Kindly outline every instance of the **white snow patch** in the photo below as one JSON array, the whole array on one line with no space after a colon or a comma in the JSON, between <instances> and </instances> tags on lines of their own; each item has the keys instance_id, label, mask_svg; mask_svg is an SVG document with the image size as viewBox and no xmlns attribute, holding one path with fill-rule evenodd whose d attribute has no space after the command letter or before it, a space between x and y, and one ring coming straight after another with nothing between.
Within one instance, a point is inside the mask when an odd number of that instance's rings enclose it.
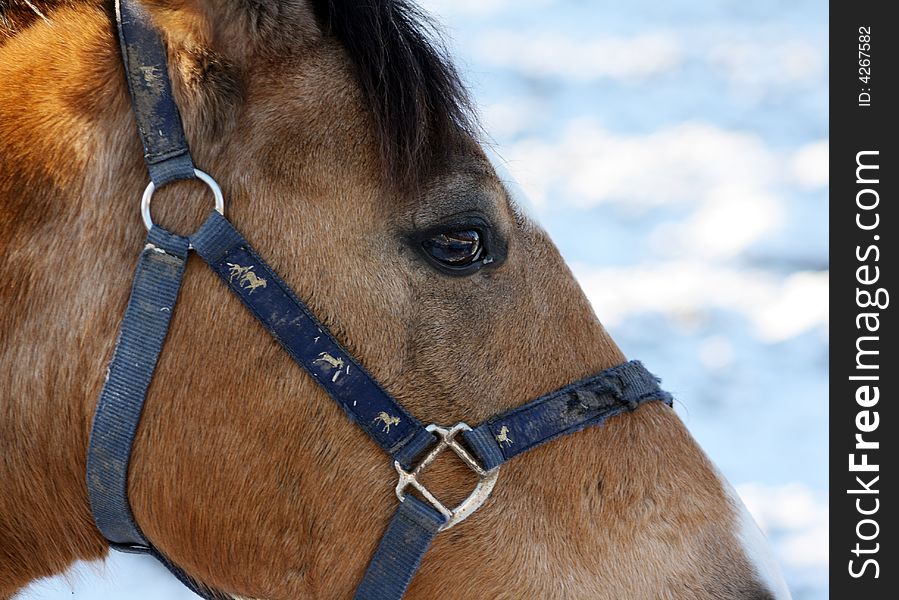
<instances>
[{"instance_id":1,"label":"white snow patch","mask_svg":"<svg viewBox=\"0 0 899 600\"><path fill-rule=\"evenodd\" d=\"M13 600L91 600L120 600L125 597L131 600L198 600L198 596L192 593L152 557L112 551L106 561L77 562L63 574L38 580L30 584L15 596Z\"/></svg>"},{"instance_id":2,"label":"white snow patch","mask_svg":"<svg viewBox=\"0 0 899 600\"><path fill-rule=\"evenodd\" d=\"M631 315L642 313L662 313L674 319L712 308L729 309L741 314L753 324L756 335L764 342L773 343L789 339L809 330L828 327L828 271L801 271L781 279L767 272L716 266L697 261L672 261L658 264L609 268L595 268L579 264L573 265L574 272L600 318L608 325L614 325Z\"/></svg>"},{"instance_id":3,"label":"white snow patch","mask_svg":"<svg viewBox=\"0 0 899 600\"><path fill-rule=\"evenodd\" d=\"M785 87L813 86L818 80L826 63L817 45L805 40L774 41L760 37L748 39L732 36L713 43L707 52L710 67L720 76L729 81L733 94L741 96L743 101L757 100L770 93L781 93Z\"/></svg>"},{"instance_id":4,"label":"white snow patch","mask_svg":"<svg viewBox=\"0 0 899 600\"><path fill-rule=\"evenodd\" d=\"M726 368L733 364L735 357L735 350L730 340L723 336L717 335L713 335L708 337L702 341L699 350L699 358L701 362L706 368L716 370Z\"/></svg>"},{"instance_id":5,"label":"white snow patch","mask_svg":"<svg viewBox=\"0 0 899 600\"><path fill-rule=\"evenodd\" d=\"M652 32L620 37L598 36L586 38L574 38L563 33L536 31L513 31L498 29L485 33L480 39L475 52L479 61L486 65L509 68L538 77L559 77L569 81L587 81L608 78L631 82L669 71L682 61L683 50L680 40L669 32Z\"/></svg>"},{"instance_id":6,"label":"white snow patch","mask_svg":"<svg viewBox=\"0 0 899 600\"><path fill-rule=\"evenodd\" d=\"M798 272L788 276L780 286L778 293L762 306L758 306L754 312L754 320L762 338L771 341L785 340L813 327L827 324L829 307L828 276L827 272Z\"/></svg>"},{"instance_id":7,"label":"white snow patch","mask_svg":"<svg viewBox=\"0 0 899 600\"><path fill-rule=\"evenodd\" d=\"M792 162L792 168L795 179L803 188L815 189L827 186L829 182L829 140L822 140L803 146L794 156Z\"/></svg>"},{"instance_id":8,"label":"white snow patch","mask_svg":"<svg viewBox=\"0 0 899 600\"><path fill-rule=\"evenodd\" d=\"M759 188L730 183L705 190L705 201L684 221L669 223L659 226L652 234L653 247L661 253L694 256L702 256L713 259L725 259L736 255L767 234L784 223L784 210L781 199Z\"/></svg>"},{"instance_id":9,"label":"white snow patch","mask_svg":"<svg viewBox=\"0 0 899 600\"><path fill-rule=\"evenodd\" d=\"M608 131L593 119L580 119L569 122L558 140L550 142L539 138L531 138L503 147L503 154L513 175L522 183L534 203L545 204L552 186L561 186L565 198L576 207L584 209L607 201L645 209L671 204L694 205L722 189L758 190L782 180L780 159L757 135L724 129L704 122L679 123L647 134L625 134Z\"/></svg>"},{"instance_id":10,"label":"white snow patch","mask_svg":"<svg viewBox=\"0 0 899 600\"><path fill-rule=\"evenodd\" d=\"M449 16L482 19L511 8L520 11L539 9L553 4L556 0L417 0L416 4L420 6L426 13L435 14L445 18Z\"/></svg>"},{"instance_id":11,"label":"white snow patch","mask_svg":"<svg viewBox=\"0 0 899 600\"><path fill-rule=\"evenodd\" d=\"M536 101L527 99L514 103L500 102L489 104L481 109L482 120L485 130L498 139L512 136L527 130L533 125L534 121L540 117L541 109Z\"/></svg>"},{"instance_id":12,"label":"white snow patch","mask_svg":"<svg viewBox=\"0 0 899 600\"><path fill-rule=\"evenodd\" d=\"M788 567L826 567L828 563L828 507L826 497L813 491L804 484L795 483L779 486L766 485L761 483L748 483L737 486L741 497L761 527L770 536L780 538L776 544L781 561Z\"/></svg>"}]
</instances>

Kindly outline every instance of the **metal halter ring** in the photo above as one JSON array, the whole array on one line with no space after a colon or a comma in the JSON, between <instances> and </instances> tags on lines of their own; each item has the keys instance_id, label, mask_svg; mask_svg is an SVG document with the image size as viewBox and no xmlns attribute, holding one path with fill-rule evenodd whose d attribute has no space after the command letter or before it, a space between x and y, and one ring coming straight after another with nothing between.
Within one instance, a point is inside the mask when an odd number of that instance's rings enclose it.
<instances>
[{"instance_id":1,"label":"metal halter ring","mask_svg":"<svg viewBox=\"0 0 899 600\"><path fill-rule=\"evenodd\" d=\"M211 176L204 172L194 168L194 175L210 188L214 196L215 210L224 216L224 201L222 192L218 184ZM148 231L152 228L154 224L151 217L150 210L150 202L156 188L154 183L150 181L145 190L142 197L140 207L142 219Z\"/></svg>"},{"instance_id":2,"label":"metal halter ring","mask_svg":"<svg viewBox=\"0 0 899 600\"><path fill-rule=\"evenodd\" d=\"M454 439L458 432L472 430L467 424L461 422L448 429L434 424L427 426L427 430L438 434L440 439L436 445L411 472L406 471L398 462L393 463L400 478L396 487L396 494L400 501L404 501L406 488L412 486L438 511L448 519L439 531L448 529L461 522L477 510L489 497L496 483L499 472L499 466L489 471L485 471L471 454L458 442ZM442 504L417 478L446 448L451 448L467 466L478 475L479 480L474 489L457 507L451 509Z\"/></svg>"}]
</instances>

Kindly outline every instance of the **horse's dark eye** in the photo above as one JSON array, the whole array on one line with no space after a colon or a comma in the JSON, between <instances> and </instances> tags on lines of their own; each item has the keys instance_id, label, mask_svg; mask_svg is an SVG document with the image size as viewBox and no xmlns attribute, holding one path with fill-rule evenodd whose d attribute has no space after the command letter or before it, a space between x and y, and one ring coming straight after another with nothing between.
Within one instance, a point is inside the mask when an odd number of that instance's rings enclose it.
<instances>
[{"instance_id":1,"label":"horse's dark eye","mask_svg":"<svg viewBox=\"0 0 899 600\"><path fill-rule=\"evenodd\" d=\"M476 230L455 230L441 233L422 241L422 247L431 258L448 267L455 268L464 268L473 265L484 258L484 249L480 233Z\"/></svg>"}]
</instances>

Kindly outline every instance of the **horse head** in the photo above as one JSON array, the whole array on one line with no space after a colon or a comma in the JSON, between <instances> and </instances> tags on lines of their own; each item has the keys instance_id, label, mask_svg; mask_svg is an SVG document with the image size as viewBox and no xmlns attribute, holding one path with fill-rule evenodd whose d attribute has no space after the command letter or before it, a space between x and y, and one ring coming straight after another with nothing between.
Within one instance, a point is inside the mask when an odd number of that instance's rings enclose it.
<instances>
[{"instance_id":1,"label":"horse head","mask_svg":"<svg viewBox=\"0 0 899 600\"><path fill-rule=\"evenodd\" d=\"M404 0L143 0L166 45L174 90L195 159L224 189L230 217L353 355L412 413L428 423L476 422L624 360L546 233L516 206L480 146L471 104L451 63L416 8ZM147 182L108 0L4 0L0 45L0 271L18 273L16 285L0 284L1 312L0 598L10 595L30 580L63 570L75 560L101 558L109 548L91 520L84 476L89 427L129 290L129 277L144 235L136 204ZM277 599L350 597L392 512L394 471L378 449L277 346L212 274L192 258L138 433L129 477L129 499L142 531L173 562L203 585L231 596ZM786 595L774 570L759 560L746 539L758 535L736 499L670 407L655 402L534 450L505 465L489 502L461 526L436 539L406 597L760 599ZM154 216L172 230L189 233L211 207L203 186L181 182L158 190ZM428 473L428 488L449 499L468 493L471 478L464 465L440 460ZM267 282L236 264L232 275L256 293ZM378 424L389 429L398 417L383 413ZM516 437L505 429L497 443L512 444Z\"/></svg>"}]
</instances>

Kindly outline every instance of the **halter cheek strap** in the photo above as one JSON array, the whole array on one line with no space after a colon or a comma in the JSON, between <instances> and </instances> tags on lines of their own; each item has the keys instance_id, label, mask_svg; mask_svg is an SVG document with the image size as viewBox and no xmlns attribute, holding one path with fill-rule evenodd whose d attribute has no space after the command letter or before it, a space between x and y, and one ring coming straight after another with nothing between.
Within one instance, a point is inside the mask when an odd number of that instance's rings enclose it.
<instances>
[{"instance_id":1,"label":"halter cheek strap","mask_svg":"<svg viewBox=\"0 0 899 600\"><path fill-rule=\"evenodd\" d=\"M190 248L194 249L306 373L310 375L360 428L391 457L398 476L396 493L400 502L357 589L355 600L399 600L404 594L434 536L464 520L484 503L497 481L500 465L524 452L556 438L603 422L608 418L654 400L671 404L671 396L659 388L657 379L635 360L571 384L491 419L473 429L461 422L450 428L423 424L395 400L310 310L224 217L220 194L216 198L216 209L196 234L184 239L151 224L148 193L172 181L200 176L218 193L215 181L194 169L167 73L164 48L136 0L118 0L116 14L129 87L151 181L141 206L150 233L141 253L116 347L94 416L88 450L87 487L95 524L114 549L152 554L195 593L209 600L225 597L198 584L157 550L136 523L128 497L128 473L132 449L148 389L168 330ZM444 451L452 450L479 478L470 496L455 508L447 508L418 480L421 473Z\"/></svg>"},{"instance_id":2,"label":"halter cheek strap","mask_svg":"<svg viewBox=\"0 0 899 600\"><path fill-rule=\"evenodd\" d=\"M213 212L191 241L197 252L289 354L329 395L344 411L351 420L359 425L385 452L402 465L408 467L410 461L435 442L435 436L400 405L336 339L289 287L262 259L234 227L219 213Z\"/></svg>"}]
</instances>

